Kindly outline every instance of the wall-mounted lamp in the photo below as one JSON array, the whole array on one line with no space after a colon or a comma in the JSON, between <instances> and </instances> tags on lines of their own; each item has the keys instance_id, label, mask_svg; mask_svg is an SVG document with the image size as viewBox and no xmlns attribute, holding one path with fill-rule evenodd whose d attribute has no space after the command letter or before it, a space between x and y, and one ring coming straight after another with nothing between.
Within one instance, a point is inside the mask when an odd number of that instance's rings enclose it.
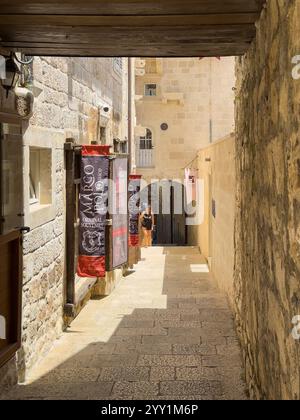
<instances>
[{"instance_id":1,"label":"wall-mounted lamp","mask_svg":"<svg viewBox=\"0 0 300 420\"><path fill-rule=\"evenodd\" d=\"M6 78L1 81L3 87L6 91L6 98L8 98L9 92L14 89L17 83L20 73L20 71L12 56L10 56L10 57L6 59L6 67L5 71L6 71L5 77Z\"/></svg>"}]
</instances>

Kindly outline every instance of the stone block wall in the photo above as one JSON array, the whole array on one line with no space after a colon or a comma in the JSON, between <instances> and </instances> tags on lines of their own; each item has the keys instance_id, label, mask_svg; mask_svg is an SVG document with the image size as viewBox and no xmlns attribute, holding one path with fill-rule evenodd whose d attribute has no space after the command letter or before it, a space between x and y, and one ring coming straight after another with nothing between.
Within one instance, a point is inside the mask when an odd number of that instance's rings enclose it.
<instances>
[{"instance_id":1,"label":"stone block wall","mask_svg":"<svg viewBox=\"0 0 300 420\"><path fill-rule=\"evenodd\" d=\"M126 106L127 98L127 87L125 78L127 70L127 60L123 58L123 73L116 69L114 58L97 59L93 58L69 58L37 57L34 61L33 70L34 82L36 86L41 88L42 92L35 102L35 113L31 120L31 125L46 128L50 127L56 130L63 130L70 137L74 137L78 143L97 140L99 136L99 126L105 126L107 130L106 137L107 143L112 145L114 137L122 139L127 135L127 127L123 127L123 121L127 122ZM109 107L109 112L103 111L103 107Z\"/></svg>"},{"instance_id":2,"label":"stone block wall","mask_svg":"<svg viewBox=\"0 0 300 420\"><path fill-rule=\"evenodd\" d=\"M210 147L206 148L201 154L202 160L201 164L202 170L207 166L210 167L211 185L211 193L209 205L211 226L210 229L211 233L210 244L209 261L211 272L219 287L227 293L231 306L233 303L233 281L234 259L234 225L235 203L235 183L236 179L235 172L235 135L230 135L219 141ZM210 163L205 162L205 157L212 160ZM215 208L213 215L212 200L214 201Z\"/></svg>"},{"instance_id":3,"label":"stone block wall","mask_svg":"<svg viewBox=\"0 0 300 420\"><path fill-rule=\"evenodd\" d=\"M26 370L30 370L38 360L46 354L62 331L63 323L65 252L65 188L64 143L67 137L73 137L79 143L88 143L92 141L99 141L99 126L106 126L106 144L112 145L114 137L122 138L127 132L124 122L127 118L125 103L127 99L126 90L126 83L120 72L116 71L114 59L55 58L51 57L38 57L34 59L33 70L34 85L41 90L34 104L34 114L24 132L25 168L29 153L25 151L32 146L52 148L52 162L54 172L52 176L53 199L51 211L43 207L28 218L29 225L33 229L25 236L24 245L23 329L22 334L22 347L18 359L20 380L24 379ZM28 182L29 174L25 173L25 207L28 194ZM109 108L108 112L102 111L105 106ZM25 216L31 210L25 209Z\"/></svg>"},{"instance_id":4,"label":"stone block wall","mask_svg":"<svg viewBox=\"0 0 300 420\"><path fill-rule=\"evenodd\" d=\"M65 264L64 245L65 240L64 231L65 222L64 211L64 191L56 193L56 210L54 219L34 229L30 233L25 235L23 247L24 259L23 284L22 342L22 348L18 359L20 380L25 379L25 371L29 369L48 352L54 342L61 334L63 325L62 312L64 301L64 268ZM56 171L57 177L63 176L63 168L59 164ZM60 155L64 154L60 150Z\"/></svg>"},{"instance_id":5,"label":"stone block wall","mask_svg":"<svg viewBox=\"0 0 300 420\"><path fill-rule=\"evenodd\" d=\"M17 363L16 356L15 356L6 364L0 369L0 396L6 392L6 391L18 383L18 377L17 368L16 370Z\"/></svg>"},{"instance_id":6,"label":"stone block wall","mask_svg":"<svg viewBox=\"0 0 300 420\"><path fill-rule=\"evenodd\" d=\"M300 81L292 78L292 58L300 53L300 0L269 0L258 24L257 36L246 56L237 60L236 127L236 141L237 203L235 237L235 301L236 317L246 368L246 376L252 398L281 399L300 399L300 342L293 339L291 332L293 328L292 318L300 313L300 99Z\"/></svg>"},{"instance_id":7,"label":"stone block wall","mask_svg":"<svg viewBox=\"0 0 300 420\"><path fill-rule=\"evenodd\" d=\"M199 246L202 253L208 261L212 275L217 282L220 288L226 292L232 306L234 297L233 288L234 252L234 226L235 204L235 136L231 135L216 142L209 146L203 148L198 152L197 159L193 165L199 180L204 183L204 202L197 205L204 205L204 219L200 225L192 226L188 226L188 245ZM212 214L212 199L215 203L215 215Z\"/></svg>"},{"instance_id":8,"label":"stone block wall","mask_svg":"<svg viewBox=\"0 0 300 420\"><path fill-rule=\"evenodd\" d=\"M23 122L24 190L24 225L31 227L31 232L25 235L23 247L24 259L23 286L22 347L15 358L0 370L0 388L7 386L16 381L17 373L21 382L26 378L26 374L50 349L63 330L63 320L65 265L65 182L64 143L68 137L73 137L77 143L89 143L94 140L100 141L100 127L106 127L105 143L112 145L115 137L123 140L128 136L127 75L127 59L123 59L123 71L116 67L116 62L113 58L101 59L35 57L33 64L33 82L35 90L34 114L28 122ZM48 205L30 206L29 195L30 148L47 148L50 152L47 173L47 189L52 188L50 195L51 201ZM41 164L41 171L45 170L45 165Z\"/></svg>"},{"instance_id":9,"label":"stone block wall","mask_svg":"<svg viewBox=\"0 0 300 420\"><path fill-rule=\"evenodd\" d=\"M149 182L153 179L182 179L184 172L183 168L191 162L200 148L231 133L234 127L234 95L233 88L235 84L234 57L224 57L220 60L216 58L180 58L146 59L145 76L136 76L136 92L137 98L136 105L137 125L151 130L153 138L153 168L138 168L137 171ZM148 97L144 95L145 91L145 84L153 84L157 84L157 96ZM169 124L167 130L160 129L163 123ZM139 136L136 136L137 146L139 141Z\"/></svg>"}]
</instances>

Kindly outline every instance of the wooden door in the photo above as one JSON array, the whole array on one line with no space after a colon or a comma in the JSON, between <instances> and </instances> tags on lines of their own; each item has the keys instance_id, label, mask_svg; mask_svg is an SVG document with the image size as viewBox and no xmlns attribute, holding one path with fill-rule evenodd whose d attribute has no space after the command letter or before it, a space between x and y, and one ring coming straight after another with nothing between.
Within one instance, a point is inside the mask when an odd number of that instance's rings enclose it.
<instances>
[{"instance_id":1,"label":"wooden door","mask_svg":"<svg viewBox=\"0 0 300 420\"><path fill-rule=\"evenodd\" d=\"M74 316L75 293L76 275L76 269L79 245L78 246L79 234L79 196L81 176L80 171L81 148L76 146L73 140L71 138L65 145L66 180L66 253L67 257L66 262L66 273L65 296L65 302L64 311L66 315L71 317Z\"/></svg>"},{"instance_id":2,"label":"wooden door","mask_svg":"<svg viewBox=\"0 0 300 420\"><path fill-rule=\"evenodd\" d=\"M178 184L176 187L177 190L175 194L174 188L171 184L171 181L165 181L166 185L160 187L159 196L159 213L156 218L157 222L156 224L157 228L157 245L169 245L182 246L186 245L186 231L185 222L184 199L184 190L183 185ZM175 211L174 199L181 200L182 204L182 212ZM163 201L164 199L166 208L169 208L169 212L165 213L163 206ZM167 193L171 196L166 198L166 194L163 200L163 194L165 194Z\"/></svg>"},{"instance_id":3,"label":"wooden door","mask_svg":"<svg viewBox=\"0 0 300 420\"><path fill-rule=\"evenodd\" d=\"M0 367L4 365L8 360L12 358L21 345L21 319L22 273L22 249L21 245L22 239L23 213L23 174L22 170L23 154L21 128L20 124L14 121L6 122L0 119Z\"/></svg>"},{"instance_id":4,"label":"wooden door","mask_svg":"<svg viewBox=\"0 0 300 420\"><path fill-rule=\"evenodd\" d=\"M156 224L157 232L157 244L160 245L172 245L172 220L171 215L167 214L165 215L161 213L157 215L157 226Z\"/></svg>"},{"instance_id":5,"label":"wooden door","mask_svg":"<svg viewBox=\"0 0 300 420\"><path fill-rule=\"evenodd\" d=\"M20 348L21 342L21 304L22 282L22 262L21 239L21 231L14 231L6 235L0 235L0 367L4 365L15 353Z\"/></svg>"},{"instance_id":6,"label":"wooden door","mask_svg":"<svg viewBox=\"0 0 300 420\"><path fill-rule=\"evenodd\" d=\"M172 201L173 205L172 206L172 244L178 246L186 246L186 217L184 207L184 185L177 183L175 192L174 187L172 187ZM179 201L180 203L178 211L174 208L175 201Z\"/></svg>"}]
</instances>

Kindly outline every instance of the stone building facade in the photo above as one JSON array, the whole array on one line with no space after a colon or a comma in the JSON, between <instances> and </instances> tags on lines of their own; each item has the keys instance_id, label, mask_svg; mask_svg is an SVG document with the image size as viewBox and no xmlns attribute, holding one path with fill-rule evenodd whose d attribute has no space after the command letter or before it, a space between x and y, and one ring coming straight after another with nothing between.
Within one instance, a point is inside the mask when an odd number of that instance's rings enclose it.
<instances>
[{"instance_id":1,"label":"stone building facade","mask_svg":"<svg viewBox=\"0 0 300 420\"><path fill-rule=\"evenodd\" d=\"M198 151L193 167L196 172L199 179L203 180L204 194L203 193L204 203L203 220L199 225L193 226L189 226L189 245L199 246L204 257L207 259L211 273L220 288L226 292L232 307L234 302L234 244L236 176L235 163L236 156L235 147L235 135L232 134L217 141L210 145L203 147Z\"/></svg>"},{"instance_id":2,"label":"stone building facade","mask_svg":"<svg viewBox=\"0 0 300 420\"><path fill-rule=\"evenodd\" d=\"M234 128L234 93L233 89L235 85L234 64L234 59L223 57L221 59L217 58L155 58L143 60L136 60L136 110L137 126L135 135L137 172L141 174L146 181L150 182L151 178L156 179L183 179L184 169L194 158L200 147L213 142L231 133ZM144 147L143 140L146 128L150 131L152 136L151 143L154 150L139 150ZM149 147L150 142L146 140L145 148Z\"/></svg>"},{"instance_id":3,"label":"stone building facade","mask_svg":"<svg viewBox=\"0 0 300 420\"><path fill-rule=\"evenodd\" d=\"M121 141L127 150L128 132L128 60L121 58L96 59L36 57L33 62L32 69L33 84L30 88L35 95L33 116L29 120L21 123L22 127L23 179L20 175L19 183L23 186L23 201L24 225L30 227L31 231L24 236L23 249L24 256L23 293L22 347L17 356L17 370L14 359L0 370L1 385L4 386L16 380L16 375L23 381L26 372L41 358L47 353L63 329L63 311L65 292L65 268L67 255L65 253L65 226L66 200L64 144L68 138L72 138L78 144L87 144L93 141L102 144L108 144L117 149ZM8 100L2 95L2 108L6 113L10 112L8 101L13 108L13 100Z\"/></svg>"},{"instance_id":4,"label":"stone building facade","mask_svg":"<svg viewBox=\"0 0 300 420\"><path fill-rule=\"evenodd\" d=\"M237 328L243 350L246 378L252 399L300 399L300 352L299 342L292 333L294 319L300 315L300 183L300 146L299 142L300 88L299 56L300 52L300 0L268 0L257 27L257 35L247 54L236 61L236 121L235 146L230 139L225 143L216 144L214 150L201 150L198 156L198 169L204 171L199 160L212 156L218 161L225 152L235 156L236 189L234 243L234 275L232 287L227 271L227 288L234 309ZM123 139L124 108L119 105L123 83L113 66L117 64L111 59L103 60L63 59L41 58L34 62L34 82L41 91L35 102L35 113L29 124L22 123L25 183L24 190L24 221L33 229L24 239L23 337L22 348L17 357L20 376L46 353L62 330L62 317L64 274L65 211L64 170L63 145L67 137L74 137L79 143L95 140L112 143L114 137ZM214 59L150 59L137 61L136 91L137 119L136 139L139 143L136 150L137 172L142 173L145 178L180 177L200 148L231 132L233 123L232 90L234 84L233 59ZM31 157L31 150L40 152L38 161L47 180L52 179L51 185L45 183L44 208L37 208L34 217L30 208L30 200L35 200L28 177ZM0 370L0 386L16 381L15 358ZM152 150L154 145L153 155L144 153L144 167L140 163L139 150ZM224 109L209 100L217 97L228 102ZM216 197L225 187L224 180L219 173ZM226 236L230 230L225 224L225 215L219 228ZM233 179L230 171L230 193L232 199ZM229 66L228 73L222 71L222 62ZM226 80L226 95L219 81ZM1 112L6 103L2 91ZM111 117L107 116L104 108L111 110ZM52 165L43 165L45 158ZM227 177L229 168L222 168ZM231 230L234 222L230 219ZM213 108L217 115L213 118Z\"/></svg>"},{"instance_id":5,"label":"stone building facade","mask_svg":"<svg viewBox=\"0 0 300 420\"><path fill-rule=\"evenodd\" d=\"M205 187L206 206L204 224L192 230L193 243L199 245L205 256L209 258L212 272L220 287L226 290L235 315L237 329L242 347L246 379L252 399L300 399L300 363L299 342L296 338L299 332L300 298L300 248L300 216L299 163L300 159L299 132L300 74L299 70L300 34L300 1L283 2L270 0L260 19L256 38L247 54L236 60L235 137L225 139L199 151L194 166L205 179L211 178L211 195ZM212 216L211 198L216 202L215 216ZM218 239L213 246L214 232Z\"/></svg>"},{"instance_id":6,"label":"stone building facade","mask_svg":"<svg viewBox=\"0 0 300 420\"><path fill-rule=\"evenodd\" d=\"M252 397L272 399L300 399L300 343L292 337L293 319L300 314L300 182L300 150L299 137L300 93L300 77L296 67L300 50L300 2L296 0L283 1L269 0L258 25L257 37L246 56L237 61L236 128L236 170L237 176L235 246L235 305L237 325L243 348L247 379Z\"/></svg>"}]
</instances>

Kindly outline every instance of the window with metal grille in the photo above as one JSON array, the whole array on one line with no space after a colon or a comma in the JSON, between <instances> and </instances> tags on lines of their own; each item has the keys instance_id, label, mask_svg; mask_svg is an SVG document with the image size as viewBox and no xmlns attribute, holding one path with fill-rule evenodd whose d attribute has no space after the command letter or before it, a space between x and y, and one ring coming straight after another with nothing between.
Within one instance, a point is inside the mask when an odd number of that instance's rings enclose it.
<instances>
[{"instance_id":1,"label":"window with metal grille","mask_svg":"<svg viewBox=\"0 0 300 420\"><path fill-rule=\"evenodd\" d=\"M151 130L147 129L146 131L146 135L139 138L139 140L137 144L137 166L143 168L152 167L153 165L153 139Z\"/></svg>"},{"instance_id":2,"label":"window with metal grille","mask_svg":"<svg viewBox=\"0 0 300 420\"><path fill-rule=\"evenodd\" d=\"M145 96L152 96L150 97L154 96L157 96L157 85L155 84L145 84Z\"/></svg>"}]
</instances>

